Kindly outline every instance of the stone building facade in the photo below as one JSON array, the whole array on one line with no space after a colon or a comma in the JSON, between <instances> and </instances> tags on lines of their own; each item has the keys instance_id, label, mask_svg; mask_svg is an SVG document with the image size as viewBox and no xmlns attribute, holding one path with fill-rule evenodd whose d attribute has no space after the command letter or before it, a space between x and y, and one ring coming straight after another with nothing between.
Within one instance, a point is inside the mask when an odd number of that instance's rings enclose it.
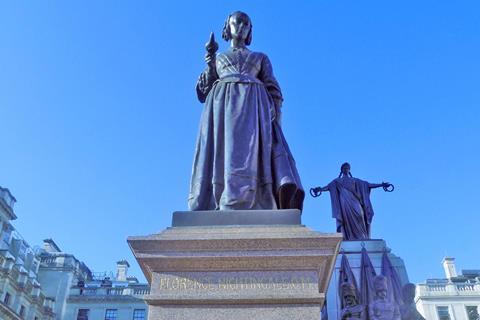
<instances>
[{"instance_id":1,"label":"stone building facade","mask_svg":"<svg viewBox=\"0 0 480 320\"><path fill-rule=\"evenodd\" d=\"M148 285L140 283L135 277L128 277L127 273L129 266L128 261L122 260L117 263L117 270L116 275L100 274L94 274L92 278L88 281L84 283L81 282L72 287L67 302L66 319L89 320L146 320L148 315L148 309L143 297L149 293L150 289Z\"/></svg>"},{"instance_id":2,"label":"stone building facade","mask_svg":"<svg viewBox=\"0 0 480 320\"><path fill-rule=\"evenodd\" d=\"M46 239L43 247L38 253L41 262L39 272L39 280L48 296L52 297L56 302L55 308L56 320L143 320L147 320L147 307L143 298L149 291L149 285L140 283L135 277L128 277L129 263L124 260L117 262L117 270L116 274L104 272L100 273L91 272L89 268L72 255L62 252L52 239Z\"/></svg>"},{"instance_id":3,"label":"stone building facade","mask_svg":"<svg viewBox=\"0 0 480 320\"><path fill-rule=\"evenodd\" d=\"M418 284L415 301L419 311L427 320L480 320L479 312L480 310L480 270L462 270L461 274L456 273L455 258L445 257L442 262L445 273L445 278L439 279L428 279L423 283Z\"/></svg>"},{"instance_id":4,"label":"stone building facade","mask_svg":"<svg viewBox=\"0 0 480 320\"><path fill-rule=\"evenodd\" d=\"M8 189L0 187L0 319L49 320L54 320L55 299L45 293L38 278L38 274L40 261L35 252L14 228L10 222L17 218L13 209L16 200Z\"/></svg>"},{"instance_id":5,"label":"stone building facade","mask_svg":"<svg viewBox=\"0 0 480 320\"><path fill-rule=\"evenodd\" d=\"M134 277L128 277L129 263L124 260L118 262L116 274L110 273L94 273L86 265L71 254L63 252L55 242L51 239L44 240L43 247L34 249L25 241L11 223L16 217L13 208L16 200L8 189L0 187L0 320L146 320L148 309L144 301L144 296L150 292L148 284L141 283Z\"/></svg>"},{"instance_id":6,"label":"stone building facade","mask_svg":"<svg viewBox=\"0 0 480 320\"><path fill-rule=\"evenodd\" d=\"M75 286L79 281L88 281L92 274L90 270L85 264L74 257L73 255L62 252L52 239L46 239L42 248L36 252L40 261L40 265L38 275L38 279L42 286L46 295L55 300L55 320L61 320L66 319L67 302L70 294L71 288Z\"/></svg>"}]
</instances>

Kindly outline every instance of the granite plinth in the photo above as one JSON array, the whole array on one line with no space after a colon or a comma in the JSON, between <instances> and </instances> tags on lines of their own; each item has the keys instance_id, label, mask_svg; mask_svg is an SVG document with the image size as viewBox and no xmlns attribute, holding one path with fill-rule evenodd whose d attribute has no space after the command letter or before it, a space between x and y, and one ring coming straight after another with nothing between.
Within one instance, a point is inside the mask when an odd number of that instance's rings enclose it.
<instances>
[{"instance_id":1,"label":"granite plinth","mask_svg":"<svg viewBox=\"0 0 480 320\"><path fill-rule=\"evenodd\" d=\"M138 237L129 237L128 242L151 287L151 293L146 298L149 308L149 320L178 319L209 319L247 320L258 319L318 319L341 239L341 234L319 233L301 225L300 212L296 210L274 210L270 211L244 211L236 218L233 212L212 212L174 213L173 226L157 234ZM272 217L273 224L267 225L266 217ZM199 213L199 217L191 216ZM207 221L213 225L205 225Z\"/></svg>"},{"instance_id":2,"label":"granite plinth","mask_svg":"<svg viewBox=\"0 0 480 320\"><path fill-rule=\"evenodd\" d=\"M228 225L297 225L301 224L301 211L296 209L289 209L285 210L247 210L225 211L186 211L174 212L172 218L172 227L193 226L205 226Z\"/></svg>"}]
</instances>

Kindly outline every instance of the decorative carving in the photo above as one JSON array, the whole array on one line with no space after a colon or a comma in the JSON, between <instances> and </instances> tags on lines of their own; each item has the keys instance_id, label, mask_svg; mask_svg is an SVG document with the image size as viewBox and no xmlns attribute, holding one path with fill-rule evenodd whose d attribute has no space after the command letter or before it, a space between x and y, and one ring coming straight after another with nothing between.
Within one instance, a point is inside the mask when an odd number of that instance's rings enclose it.
<instances>
[{"instance_id":1,"label":"decorative carving","mask_svg":"<svg viewBox=\"0 0 480 320\"><path fill-rule=\"evenodd\" d=\"M388 301L387 296L388 287L387 284L387 278L381 275L379 275L374 278L374 287L375 293L374 300L369 305L369 316L370 320L401 320L400 313L398 306L394 301Z\"/></svg>"},{"instance_id":2,"label":"decorative carving","mask_svg":"<svg viewBox=\"0 0 480 320\"><path fill-rule=\"evenodd\" d=\"M341 289L344 307L341 311L341 320L367 320L366 313L366 309L365 305L359 303L357 294L355 286L352 283L345 282L341 285Z\"/></svg>"}]
</instances>

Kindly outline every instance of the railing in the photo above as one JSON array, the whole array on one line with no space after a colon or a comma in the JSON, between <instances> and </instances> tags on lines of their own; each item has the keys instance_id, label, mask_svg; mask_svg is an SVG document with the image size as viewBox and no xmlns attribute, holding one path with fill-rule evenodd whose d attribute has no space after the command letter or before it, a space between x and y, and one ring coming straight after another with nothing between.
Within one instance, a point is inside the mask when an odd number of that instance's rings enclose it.
<instances>
[{"instance_id":1,"label":"railing","mask_svg":"<svg viewBox=\"0 0 480 320\"><path fill-rule=\"evenodd\" d=\"M446 285L440 284L428 284L427 287L428 291L438 292L442 292L446 291Z\"/></svg>"},{"instance_id":2,"label":"railing","mask_svg":"<svg viewBox=\"0 0 480 320\"><path fill-rule=\"evenodd\" d=\"M475 288L475 284L467 283L463 284L456 284L456 287L458 291L476 291Z\"/></svg>"},{"instance_id":3,"label":"railing","mask_svg":"<svg viewBox=\"0 0 480 320\"><path fill-rule=\"evenodd\" d=\"M49 265L54 264L56 264L56 257L42 257L41 259L41 263Z\"/></svg>"},{"instance_id":4,"label":"railing","mask_svg":"<svg viewBox=\"0 0 480 320\"><path fill-rule=\"evenodd\" d=\"M72 295L83 296L139 296L146 295L150 293L150 287L140 287L136 288L132 287L99 287L97 288L85 287L83 288L72 288Z\"/></svg>"},{"instance_id":5,"label":"railing","mask_svg":"<svg viewBox=\"0 0 480 320\"><path fill-rule=\"evenodd\" d=\"M480 283L456 283L436 284L431 284L420 284L416 287L418 287L417 296L434 296L438 295L442 296L451 295L473 295L471 294L480 295Z\"/></svg>"},{"instance_id":6,"label":"railing","mask_svg":"<svg viewBox=\"0 0 480 320\"><path fill-rule=\"evenodd\" d=\"M135 289L134 290L134 295L148 295L150 293L150 289L148 288L137 288Z\"/></svg>"},{"instance_id":7,"label":"railing","mask_svg":"<svg viewBox=\"0 0 480 320\"><path fill-rule=\"evenodd\" d=\"M84 289L80 289L79 292L80 295L84 295L88 296L93 295L97 295L97 288L82 288Z\"/></svg>"},{"instance_id":8,"label":"railing","mask_svg":"<svg viewBox=\"0 0 480 320\"><path fill-rule=\"evenodd\" d=\"M107 289L107 292L106 290L107 295L123 295L124 293L124 288L109 288L111 289Z\"/></svg>"}]
</instances>

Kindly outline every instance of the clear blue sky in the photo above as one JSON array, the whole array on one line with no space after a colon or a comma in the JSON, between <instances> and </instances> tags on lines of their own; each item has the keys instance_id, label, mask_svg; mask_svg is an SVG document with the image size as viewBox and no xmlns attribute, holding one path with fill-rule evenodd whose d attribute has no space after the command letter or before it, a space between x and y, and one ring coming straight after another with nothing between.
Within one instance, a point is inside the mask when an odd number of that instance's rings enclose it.
<instances>
[{"instance_id":1,"label":"clear blue sky","mask_svg":"<svg viewBox=\"0 0 480 320\"><path fill-rule=\"evenodd\" d=\"M350 161L354 176L373 182L389 181L395 184L396 192L388 194L378 189L372 194L374 209L373 238L385 238L395 254L404 258L412 282L443 275L440 262L444 255L456 256L458 268L480 268L479 224L480 102L480 5L478 1L353 1L242 1L235 4L225 1L32 1L5 1L0 4L0 185L8 187L17 199L15 226L31 245L40 244L43 238L53 238L64 251L72 253L96 271L113 270L116 261L125 258L131 262L133 275L142 275L126 243L127 236L155 233L170 225L172 211L187 210L187 195L193 152L202 106L196 99L194 87L198 74L203 68L204 46L210 31L215 31L218 39L227 14L238 9L248 12L254 22L252 49L268 53L284 93L284 131L296 160L305 187L324 185L336 177L342 162ZM331 217L329 196L306 198L303 222L317 231L334 232L335 221ZM228 44L221 41L221 50Z\"/></svg>"}]
</instances>

